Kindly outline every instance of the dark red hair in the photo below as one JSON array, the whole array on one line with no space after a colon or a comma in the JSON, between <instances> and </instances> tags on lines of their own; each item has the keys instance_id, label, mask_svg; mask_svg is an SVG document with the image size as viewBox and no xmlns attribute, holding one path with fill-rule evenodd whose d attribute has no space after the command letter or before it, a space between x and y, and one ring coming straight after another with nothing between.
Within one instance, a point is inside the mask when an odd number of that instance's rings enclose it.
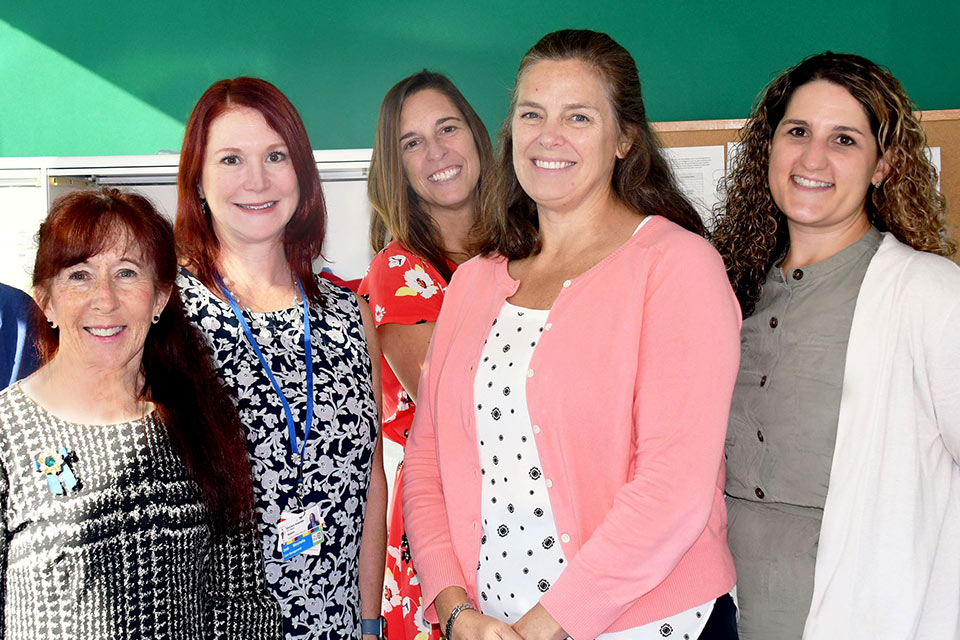
<instances>
[{"instance_id":1,"label":"dark red hair","mask_svg":"<svg viewBox=\"0 0 960 640\"><path fill-rule=\"evenodd\" d=\"M40 307L44 309L51 296L50 281L62 270L82 262L120 243L135 247L146 265L152 266L156 290L169 293L169 300L145 338L141 367L144 383L138 397L154 402L158 416L192 478L197 482L219 530L250 525L253 505L252 483L244 435L232 400L216 374L205 339L187 319L175 280L178 270L172 226L145 197L112 189L93 191L75 191L55 200L37 235L38 248L32 279ZM60 333L41 318L37 322L38 348L45 363L57 353Z\"/></svg>"},{"instance_id":2,"label":"dark red hair","mask_svg":"<svg viewBox=\"0 0 960 640\"><path fill-rule=\"evenodd\" d=\"M314 277L312 261L321 254L326 227L326 209L320 180L309 139L300 115L285 95L271 83L258 78L240 77L218 81L206 90L197 103L187 123L179 161L177 212L175 226L177 248L180 259L208 288L216 290L214 275L219 254L219 242L214 232L209 214L201 201L198 189L201 181L209 130L214 120L230 108L248 107L261 113L268 125L284 140L298 179L300 200L291 220L287 223L283 238L285 254L291 270L299 277L309 298L317 303L321 303L320 293Z\"/></svg>"}]
</instances>

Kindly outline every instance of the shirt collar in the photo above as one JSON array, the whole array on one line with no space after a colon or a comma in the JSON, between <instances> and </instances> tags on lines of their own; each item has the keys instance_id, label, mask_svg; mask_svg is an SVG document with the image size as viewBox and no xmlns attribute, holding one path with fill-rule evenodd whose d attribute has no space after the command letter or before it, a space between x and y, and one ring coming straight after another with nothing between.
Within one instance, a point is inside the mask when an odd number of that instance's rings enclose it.
<instances>
[{"instance_id":1,"label":"shirt collar","mask_svg":"<svg viewBox=\"0 0 960 640\"><path fill-rule=\"evenodd\" d=\"M780 268L786 252L778 258L771 270L770 275L776 282L796 286L821 278L858 260L865 254L875 252L879 246L883 237L880 231L872 226L859 240L833 255L819 262L794 269L786 273Z\"/></svg>"}]
</instances>

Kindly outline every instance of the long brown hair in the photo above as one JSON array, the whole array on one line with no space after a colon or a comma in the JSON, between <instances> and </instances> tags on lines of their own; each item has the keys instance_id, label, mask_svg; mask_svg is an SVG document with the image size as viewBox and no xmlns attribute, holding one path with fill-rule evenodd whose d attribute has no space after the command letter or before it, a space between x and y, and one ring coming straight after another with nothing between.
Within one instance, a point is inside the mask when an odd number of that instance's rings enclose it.
<instances>
[{"instance_id":1,"label":"long brown hair","mask_svg":"<svg viewBox=\"0 0 960 640\"><path fill-rule=\"evenodd\" d=\"M299 203L284 231L283 241L286 258L292 272L298 276L308 297L317 304L322 304L319 288L314 277L312 261L321 254L326 227L326 208L319 175L308 136L300 115L285 95L271 83L257 78L239 77L218 81L207 89L197 103L187 123L179 161L177 214L175 223L177 247L180 258L208 288L216 290L214 275L219 254L220 244L215 234L207 207L201 199L198 189L201 180L209 130L213 121L230 108L247 107L260 112L269 126L280 135L287 147L299 184Z\"/></svg>"},{"instance_id":2,"label":"long brown hair","mask_svg":"<svg viewBox=\"0 0 960 640\"><path fill-rule=\"evenodd\" d=\"M252 521L253 491L245 441L234 405L216 375L206 342L186 316L175 280L178 270L172 226L145 197L112 189L71 192L55 200L37 235L38 248L33 273L33 283L41 308L50 300L50 281L62 271L110 248L112 242L126 242L137 247L146 264L152 266L157 291L169 292L169 300L145 338L141 367L144 382L138 398L152 401L177 453L181 456L190 476L197 482L218 530L249 526ZM58 352L60 332L40 317L35 326L42 361L47 362Z\"/></svg>"},{"instance_id":3,"label":"long brown hair","mask_svg":"<svg viewBox=\"0 0 960 640\"><path fill-rule=\"evenodd\" d=\"M400 116L406 99L421 91L430 89L443 93L463 116L472 134L480 159L480 173L476 189L478 206L480 192L487 181L493 161L492 147L486 127L469 103L449 78L442 74L423 70L400 81L387 92L380 107L367 187L369 199L376 213L371 220L369 237L372 249L379 252L391 237L431 263L448 282L451 275L439 230L406 178L402 164L400 138ZM479 219L483 212L478 211L475 227L480 224Z\"/></svg>"},{"instance_id":4,"label":"long brown hair","mask_svg":"<svg viewBox=\"0 0 960 640\"><path fill-rule=\"evenodd\" d=\"M516 107L518 85L526 69L543 60L579 60L593 67L602 78L621 134L629 137L631 145L625 157L616 161L612 178L614 195L633 211L642 214L658 214L699 235L704 235L704 225L697 211L683 195L667 162L660 153L661 146L647 119L636 64L630 53L607 34L586 30L563 30L547 34L526 53L520 63L509 112L500 131L497 150L498 160L493 173L492 188L485 194L481 208L491 212L490 223L484 227L480 250L483 254L499 253L511 259L524 258L539 250L539 232L536 203L523 191L514 171L512 151L512 122Z\"/></svg>"},{"instance_id":5,"label":"long brown hair","mask_svg":"<svg viewBox=\"0 0 960 640\"><path fill-rule=\"evenodd\" d=\"M746 316L753 312L768 271L787 248L789 241L785 216L775 203L767 182L772 135L782 119L794 92L811 81L825 80L846 89L864 108L881 154L891 169L879 187L869 186L866 204L868 220L880 230L891 232L897 239L917 250L950 256L957 247L948 237L945 197L937 190L937 171L925 155L926 141L924 131L913 111L914 106L902 86L890 72L867 59L854 54L826 52L809 57L781 74L765 88L740 134L742 146L721 186L726 198L718 207L712 241L724 259L730 280Z\"/></svg>"}]
</instances>

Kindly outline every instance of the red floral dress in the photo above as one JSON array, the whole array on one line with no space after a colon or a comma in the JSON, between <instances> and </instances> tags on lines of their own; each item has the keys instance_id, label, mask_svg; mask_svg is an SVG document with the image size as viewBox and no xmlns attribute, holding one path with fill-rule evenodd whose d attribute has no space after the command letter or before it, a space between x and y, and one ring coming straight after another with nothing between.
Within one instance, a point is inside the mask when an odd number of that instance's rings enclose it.
<instances>
[{"instance_id":1,"label":"red floral dress","mask_svg":"<svg viewBox=\"0 0 960 640\"><path fill-rule=\"evenodd\" d=\"M392 241L374 257L357 292L368 301L377 327L390 323L410 325L437 321L447 283L439 273L428 261L417 256L400 243ZM402 515L402 485L403 463L397 469L389 517L383 607L389 640L440 640L440 627L425 622L419 580L412 563ZM383 436L404 446L416 407L383 357L381 363L383 394Z\"/></svg>"}]
</instances>

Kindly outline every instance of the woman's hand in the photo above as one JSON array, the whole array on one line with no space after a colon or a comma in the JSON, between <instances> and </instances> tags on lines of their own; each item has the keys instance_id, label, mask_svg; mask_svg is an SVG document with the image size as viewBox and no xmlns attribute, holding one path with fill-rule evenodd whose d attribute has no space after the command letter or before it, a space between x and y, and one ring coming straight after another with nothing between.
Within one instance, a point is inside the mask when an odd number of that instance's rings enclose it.
<instances>
[{"instance_id":1,"label":"woman's hand","mask_svg":"<svg viewBox=\"0 0 960 640\"><path fill-rule=\"evenodd\" d=\"M471 609L465 609L459 613L452 626L448 640L524 640L510 625ZM442 629L446 625L453 609L468 600L466 592L462 587L451 586L442 590L438 595L434 603Z\"/></svg>"},{"instance_id":2,"label":"woman's hand","mask_svg":"<svg viewBox=\"0 0 960 640\"><path fill-rule=\"evenodd\" d=\"M563 640L569 636L543 606L537 604L513 625L513 629L525 640Z\"/></svg>"},{"instance_id":3,"label":"woman's hand","mask_svg":"<svg viewBox=\"0 0 960 640\"><path fill-rule=\"evenodd\" d=\"M516 630L506 623L472 610L465 610L457 617L451 630L451 637L447 640L524 640L524 636L519 635Z\"/></svg>"}]
</instances>

